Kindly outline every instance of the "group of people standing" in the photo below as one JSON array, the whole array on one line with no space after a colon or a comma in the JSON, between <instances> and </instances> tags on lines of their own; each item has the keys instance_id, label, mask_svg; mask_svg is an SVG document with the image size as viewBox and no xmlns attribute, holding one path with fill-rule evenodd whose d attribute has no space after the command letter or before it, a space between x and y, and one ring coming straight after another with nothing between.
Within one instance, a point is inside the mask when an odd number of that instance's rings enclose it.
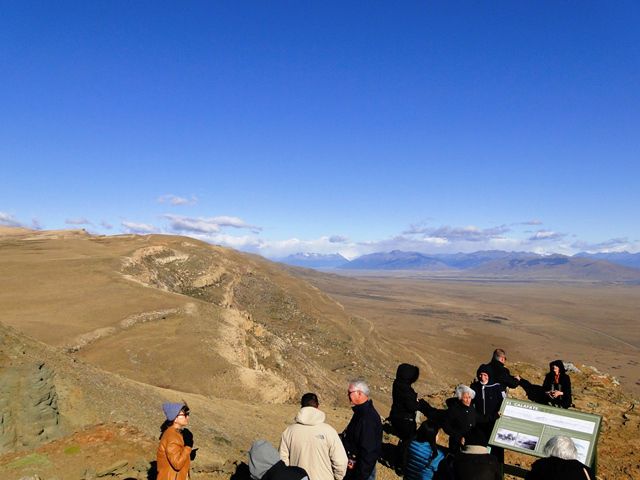
<instances>
[{"instance_id":1,"label":"group of people standing","mask_svg":"<svg viewBox=\"0 0 640 480\"><path fill-rule=\"evenodd\" d=\"M476 373L476 379L470 386L458 385L455 390L455 397L446 400L446 409L435 408L423 399L419 399L412 385L419 377L418 367L404 363L398 367L392 390L393 402L388 420L399 439L395 461L396 472L404 475L406 480L427 480L442 478L489 480L502 478L501 467L504 457L504 450L493 447L491 454L487 447L489 436L498 417L499 410L507 389L518 387L521 377L511 375L506 365L506 353L498 348L489 363L480 365ZM435 439L440 428L449 435L448 459L436 444ZM420 412L427 418L417 429L416 412Z\"/></svg>"},{"instance_id":2,"label":"group of people standing","mask_svg":"<svg viewBox=\"0 0 640 480\"><path fill-rule=\"evenodd\" d=\"M489 436L499 416L499 410L508 388L523 387L530 399L566 408L571 405L571 384L562 362L558 360L553 362L542 386L533 385L508 371L505 350L496 349L490 362L479 366L474 382L470 386L460 385L455 389L455 397L447 400L447 409L435 408L418 396L412 385L419 379L419 367L404 363L398 366L392 390L392 405L388 420L399 440L394 461L397 473L409 480L453 479L458 480L497 480L502 478L503 450L495 447L487 448ZM354 380L348 383L347 393L353 412L350 422L341 434L327 423L316 394L308 393L302 396L295 422L283 432L278 451L266 440L255 441L249 451L249 470L253 480L375 480L377 463L382 451L383 424L370 396L369 386L363 380ZM186 480L195 451L193 437L188 427L190 411L186 403L165 403L163 409L166 417L157 453L158 480ZM435 442L440 428L450 436L447 455ZM529 480L557 478L537 475L542 469L538 466L532 470ZM418 428L416 412L423 413L427 417ZM588 479L590 471L576 460L575 468L583 467ZM567 450L565 443L560 442L560 447L554 446L550 450ZM562 478L574 478L565 474Z\"/></svg>"},{"instance_id":3,"label":"group of people standing","mask_svg":"<svg viewBox=\"0 0 640 480\"><path fill-rule=\"evenodd\" d=\"M278 452L267 440L256 440L248 451L250 476L255 480L376 480L376 464L381 454L383 429L381 417L371 401L369 387L364 380L354 380L348 383L347 393L353 412L350 422L342 433L338 434L334 428L325 422L325 413L320 410L317 394L307 393L301 397L301 407L293 423L282 434ZM186 480L195 451L192 433L188 429L190 411L187 403L163 403L163 409L166 419L161 428L162 433L157 453L158 480Z\"/></svg>"},{"instance_id":4,"label":"group of people standing","mask_svg":"<svg viewBox=\"0 0 640 480\"><path fill-rule=\"evenodd\" d=\"M353 412L350 422L341 434L325 422L326 416L320 409L317 395L313 393L305 393L301 399L301 407L295 418L295 423L286 428L281 437L279 452L265 440L255 441L249 451L249 468L251 477L255 480L375 480L376 472L376 464L381 452L383 431L381 418L369 397L370 393L368 385L362 379L349 382L347 393ZM270 452L271 465L263 461L265 450Z\"/></svg>"},{"instance_id":5,"label":"group of people standing","mask_svg":"<svg viewBox=\"0 0 640 480\"><path fill-rule=\"evenodd\" d=\"M412 385L419 377L418 367L402 363L398 368L393 386L393 402L388 420L394 432L399 438L395 463L396 471L407 480L453 479L458 480L499 480L503 477L504 449L494 446L488 447L489 438L499 415L499 410L509 388L522 387L530 400L568 409L572 404L570 379L561 360L553 361L542 385L535 385L517 375L512 375L506 365L506 352L496 348L490 362L478 367L475 380L469 385L458 385L455 390L455 397L446 400L446 409L434 408L422 399L418 399ZM544 452L551 457L537 460L526 478L530 480L577 479L583 480L595 478L590 469L576 460L577 451L570 438L559 436L551 439ZM436 444L435 439L440 428L449 435L448 451L446 456ZM427 417L417 429L416 412L420 412Z\"/></svg>"}]
</instances>

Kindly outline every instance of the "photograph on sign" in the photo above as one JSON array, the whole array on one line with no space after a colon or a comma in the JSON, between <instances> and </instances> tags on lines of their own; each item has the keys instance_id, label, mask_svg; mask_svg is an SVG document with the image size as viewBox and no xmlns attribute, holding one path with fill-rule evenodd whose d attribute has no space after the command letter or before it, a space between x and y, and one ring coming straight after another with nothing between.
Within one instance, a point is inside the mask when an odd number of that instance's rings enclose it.
<instances>
[{"instance_id":1,"label":"photograph on sign","mask_svg":"<svg viewBox=\"0 0 640 480\"><path fill-rule=\"evenodd\" d=\"M587 462L586 461L588 451L591 444L587 441L582 439L574 438L576 437L571 437L571 438L575 445L578 452L577 459L583 463Z\"/></svg>"}]
</instances>

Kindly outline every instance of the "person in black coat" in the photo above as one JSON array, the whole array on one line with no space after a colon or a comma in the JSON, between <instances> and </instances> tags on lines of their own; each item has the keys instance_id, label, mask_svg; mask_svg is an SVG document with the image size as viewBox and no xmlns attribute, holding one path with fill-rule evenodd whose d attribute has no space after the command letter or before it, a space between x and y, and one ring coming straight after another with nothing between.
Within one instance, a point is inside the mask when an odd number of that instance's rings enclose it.
<instances>
[{"instance_id":1,"label":"person in black coat","mask_svg":"<svg viewBox=\"0 0 640 480\"><path fill-rule=\"evenodd\" d=\"M499 383L503 392L506 392L506 388L516 388L520 383L520 376L511 376L509 369L505 366L506 360L506 352L502 349L496 349L493 354L492 360L487 364L480 366L485 367L489 375L489 382L494 383Z\"/></svg>"},{"instance_id":2,"label":"person in black coat","mask_svg":"<svg viewBox=\"0 0 640 480\"><path fill-rule=\"evenodd\" d=\"M524 480L595 480L595 476L592 470L577 460L577 450L571 438L566 436L553 436L545 445L544 452L548 457L537 460L533 463L531 471L527 473Z\"/></svg>"},{"instance_id":3,"label":"person in black coat","mask_svg":"<svg viewBox=\"0 0 640 480\"><path fill-rule=\"evenodd\" d=\"M472 404L475 393L472 389L465 385L459 385L456 389L456 398L446 399L447 407L445 421L443 426L445 431L449 436L449 447L450 453L455 453L459 451L464 442L465 435L471 430L482 424L486 424L495 419L493 416L479 413Z\"/></svg>"},{"instance_id":4,"label":"person in black coat","mask_svg":"<svg viewBox=\"0 0 640 480\"><path fill-rule=\"evenodd\" d=\"M426 412L429 407L428 403L423 399L417 400L417 394L411 385L419 379L419 367L409 364L403 363L398 366L395 379L392 388L392 405L388 419L393 427L393 433L398 436L399 442L396 451L395 466L398 473L402 471L406 454L406 450L408 443L415 435L417 426L416 423L416 412L421 411L426 414Z\"/></svg>"},{"instance_id":5,"label":"person in black coat","mask_svg":"<svg viewBox=\"0 0 640 480\"><path fill-rule=\"evenodd\" d=\"M416 393L412 385L419 377L419 368L411 364L403 363L398 366L395 379L392 388L392 403L390 413L388 418L395 432L400 439L409 439L416 433L416 414L419 404Z\"/></svg>"},{"instance_id":6,"label":"person in black coat","mask_svg":"<svg viewBox=\"0 0 640 480\"><path fill-rule=\"evenodd\" d=\"M465 438L465 442L460 451L455 454L453 461L453 467L454 475L456 480L502 480L501 467L497 459L489 453L487 446L487 438L480 429L474 428L467 432Z\"/></svg>"},{"instance_id":7,"label":"person in black coat","mask_svg":"<svg viewBox=\"0 0 640 480\"><path fill-rule=\"evenodd\" d=\"M502 390L501 384L497 382L492 383L489 381L490 375L489 369L486 365L482 365L478 368L477 375L477 380L470 385L471 389L475 392L475 396L473 400L473 405L480 414L490 419L489 421L478 425L487 439L489 439L496 421L499 416L499 411L506 393ZM504 462L504 449L499 447L493 446L490 453L495 456L501 464Z\"/></svg>"},{"instance_id":8,"label":"person in black coat","mask_svg":"<svg viewBox=\"0 0 640 480\"><path fill-rule=\"evenodd\" d=\"M372 401L369 397L369 388L365 382L360 380L355 380L349 383L348 392L353 411L353 415L344 432L340 435L349 459L349 465L345 480L375 480L376 472L376 463L382 449L382 424L380 416L374 407Z\"/></svg>"},{"instance_id":9,"label":"person in black coat","mask_svg":"<svg viewBox=\"0 0 640 480\"><path fill-rule=\"evenodd\" d=\"M572 403L571 382L562 360L555 360L549 363L550 372L546 374L542 387L545 394L545 399L547 404L564 408L569 408Z\"/></svg>"},{"instance_id":10,"label":"person in black coat","mask_svg":"<svg viewBox=\"0 0 640 480\"><path fill-rule=\"evenodd\" d=\"M528 399L537 403L547 404L564 408L569 408L572 404L571 383L570 378L566 372L563 362L560 360L556 360L550 363L550 370L546 375L542 386L534 384L522 378L519 385L525 390Z\"/></svg>"}]
</instances>

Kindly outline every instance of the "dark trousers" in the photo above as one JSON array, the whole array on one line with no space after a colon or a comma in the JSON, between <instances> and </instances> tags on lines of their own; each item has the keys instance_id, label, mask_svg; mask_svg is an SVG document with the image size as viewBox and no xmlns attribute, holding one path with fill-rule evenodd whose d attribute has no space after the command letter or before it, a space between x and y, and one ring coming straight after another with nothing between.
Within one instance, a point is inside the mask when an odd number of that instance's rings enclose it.
<instances>
[{"instance_id":1,"label":"dark trousers","mask_svg":"<svg viewBox=\"0 0 640 480\"><path fill-rule=\"evenodd\" d=\"M396 448L396 452L394 462L394 469L402 471L404 468L406 461L407 452L409 444L415 436L416 430L416 424L415 420L401 419L390 419L395 432L399 439L399 442Z\"/></svg>"}]
</instances>

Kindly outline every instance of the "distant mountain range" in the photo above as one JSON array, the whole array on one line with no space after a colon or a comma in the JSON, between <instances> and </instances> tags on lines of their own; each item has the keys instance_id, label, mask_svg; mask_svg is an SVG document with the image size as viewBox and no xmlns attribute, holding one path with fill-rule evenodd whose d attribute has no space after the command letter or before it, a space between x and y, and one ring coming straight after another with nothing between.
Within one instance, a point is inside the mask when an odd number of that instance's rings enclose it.
<instances>
[{"instance_id":1,"label":"distant mountain range","mask_svg":"<svg viewBox=\"0 0 640 480\"><path fill-rule=\"evenodd\" d=\"M572 256L558 255L541 255L529 252L509 252L497 250L450 254L427 254L395 250L390 252L380 252L361 256L350 261L340 255L335 254L331 255L300 253L278 260L283 263L296 266L319 269L365 270L441 272L450 273L463 272L474 275L493 276L506 276L522 278L567 278L610 281L640 281L640 254L622 253L596 254L582 253Z\"/></svg>"},{"instance_id":2,"label":"distant mountain range","mask_svg":"<svg viewBox=\"0 0 640 480\"><path fill-rule=\"evenodd\" d=\"M322 269L337 268L349 263L349 260L339 254L298 253L297 253L278 260L279 262L294 266L318 269Z\"/></svg>"},{"instance_id":3,"label":"distant mountain range","mask_svg":"<svg viewBox=\"0 0 640 480\"><path fill-rule=\"evenodd\" d=\"M617 252L613 253L598 253L592 254L584 252L580 252L573 257L593 258L610 262L616 264L640 269L640 253Z\"/></svg>"}]
</instances>

